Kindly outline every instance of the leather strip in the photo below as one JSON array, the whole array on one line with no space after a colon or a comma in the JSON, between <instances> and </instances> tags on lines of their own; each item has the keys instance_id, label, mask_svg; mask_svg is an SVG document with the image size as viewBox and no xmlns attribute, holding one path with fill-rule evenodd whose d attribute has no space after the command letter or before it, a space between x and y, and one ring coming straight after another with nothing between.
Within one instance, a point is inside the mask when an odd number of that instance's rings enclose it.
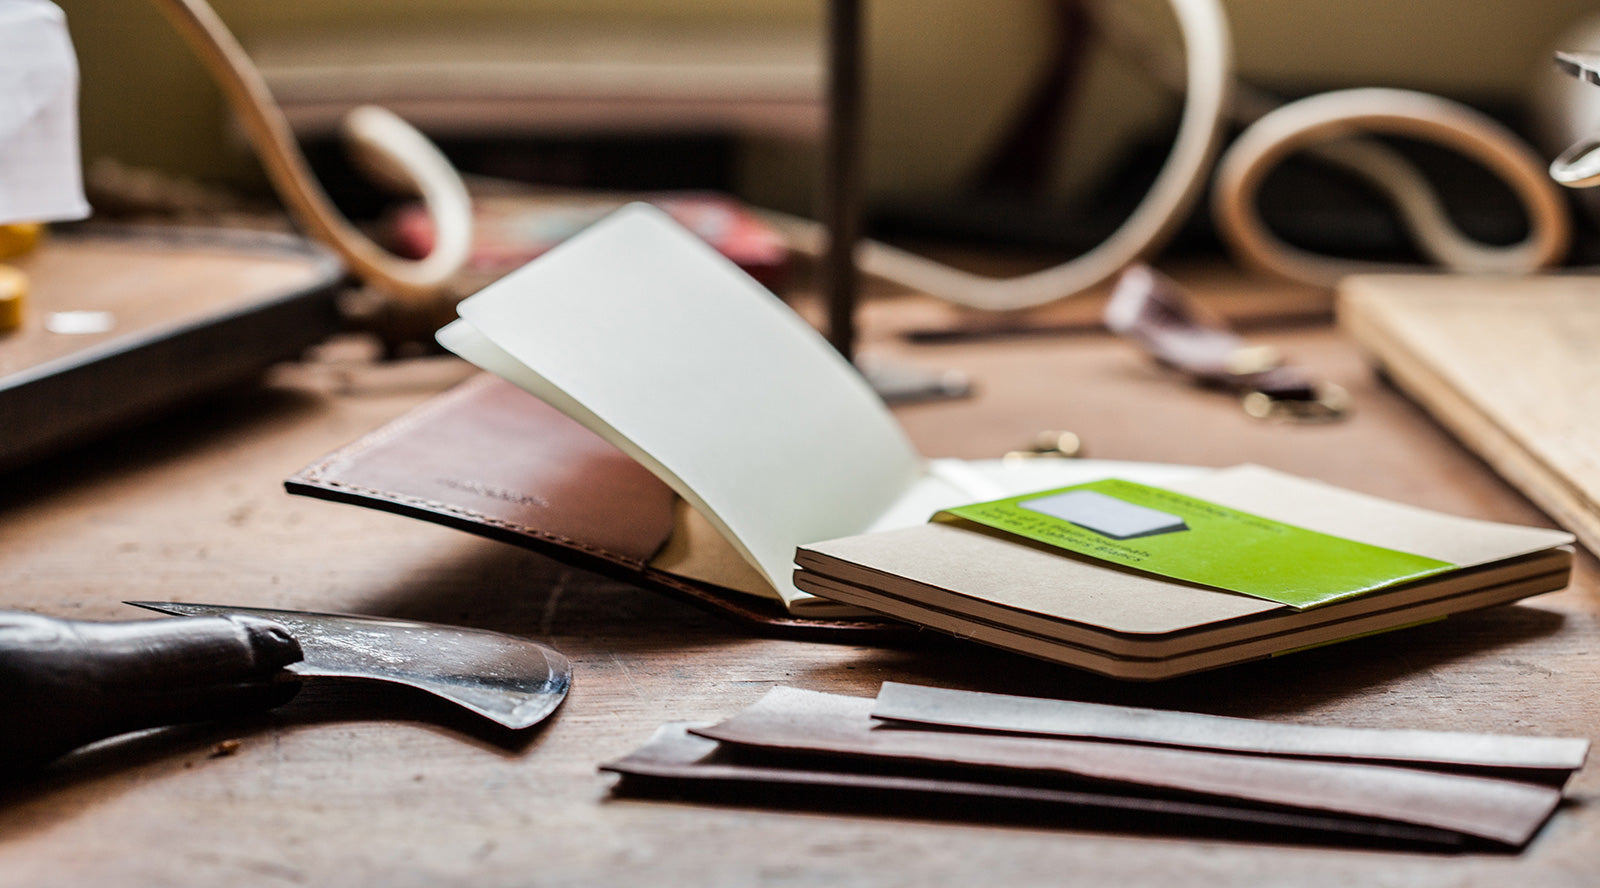
<instances>
[{"instance_id":1,"label":"leather strip","mask_svg":"<svg viewBox=\"0 0 1600 888\"><path fill-rule=\"evenodd\" d=\"M1290 810L1115 792L1100 788L1067 789L963 779L944 767L880 771L834 760L830 762L755 755L689 733L691 723L675 722L663 725L643 747L600 768L624 777L613 791L626 796L692 796L715 803L747 803L919 816L948 816L963 820L996 820L1099 829L1126 829L1288 841L1350 842L1450 850L1460 850L1466 837L1444 830Z\"/></svg>"},{"instance_id":2,"label":"leather strip","mask_svg":"<svg viewBox=\"0 0 1600 888\"><path fill-rule=\"evenodd\" d=\"M1590 745L1588 739L1531 737L1434 731L1365 729L1285 723L1181 712L975 692L884 682L872 711L874 718L961 729L1081 738L1277 756L1328 758L1404 764L1452 770L1495 771L1521 779L1535 779L1559 786L1584 763Z\"/></svg>"},{"instance_id":3,"label":"leather strip","mask_svg":"<svg viewBox=\"0 0 1600 888\"><path fill-rule=\"evenodd\" d=\"M725 744L919 763L942 763L950 767L1012 775L1032 775L1042 781L1087 781L1093 785L1176 793L1185 798L1217 799L1327 814L1345 815L1447 830L1488 841L1519 847L1528 841L1561 801L1560 789L1517 781L1396 767L1208 752L1118 743L875 727L870 715L873 701L779 687L730 720L693 732Z\"/></svg>"},{"instance_id":4,"label":"leather strip","mask_svg":"<svg viewBox=\"0 0 1600 888\"><path fill-rule=\"evenodd\" d=\"M1276 398L1305 400L1315 397L1315 382L1303 371L1277 363L1263 353L1263 360L1249 362L1248 344L1229 329L1225 321L1188 295L1175 281L1143 265L1128 268L1121 277L1105 310L1106 327L1141 346L1155 359L1205 384L1242 392L1259 391Z\"/></svg>"}]
</instances>

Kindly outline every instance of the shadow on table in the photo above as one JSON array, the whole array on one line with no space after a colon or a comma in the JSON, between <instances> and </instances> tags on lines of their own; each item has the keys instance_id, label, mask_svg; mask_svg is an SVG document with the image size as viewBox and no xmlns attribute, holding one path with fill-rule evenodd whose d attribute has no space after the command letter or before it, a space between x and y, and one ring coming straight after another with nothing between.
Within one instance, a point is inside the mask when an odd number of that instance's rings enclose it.
<instances>
[{"instance_id":1,"label":"shadow on table","mask_svg":"<svg viewBox=\"0 0 1600 888\"><path fill-rule=\"evenodd\" d=\"M365 722L405 723L436 729L505 757L524 756L539 744L551 719L559 718L560 709L540 724L516 732L413 688L368 682L329 680L308 683L294 699L270 712L239 718L173 726L125 734L80 749L35 772L0 776L0 844L49 827L131 789L155 775L193 769L207 761L230 757L262 744L270 744L278 732L308 726Z\"/></svg>"},{"instance_id":2,"label":"shadow on table","mask_svg":"<svg viewBox=\"0 0 1600 888\"><path fill-rule=\"evenodd\" d=\"M1559 632L1564 615L1537 607L1512 605L1455 615L1445 620L1165 681L1146 683L1117 680L913 628L871 636L844 634L832 640L860 651L852 656L809 657L803 645L824 640L815 635L772 649L771 657L784 660L798 686L867 695L886 680L1007 693L1252 716L1295 714L1431 674L1446 667L1495 661L1497 649L1532 642ZM580 660L587 654L651 654L693 648L702 662L711 647L742 647L775 635L648 590L571 568L507 545L475 549L468 558L440 570L471 573L482 581L463 592L463 583L442 584L424 578L385 592L372 602L372 610L385 616L476 627L552 641Z\"/></svg>"},{"instance_id":3,"label":"shadow on table","mask_svg":"<svg viewBox=\"0 0 1600 888\"><path fill-rule=\"evenodd\" d=\"M1495 649L1529 642L1558 633L1565 619L1562 614L1534 607L1514 605L1457 615L1438 622L1158 682L1132 682L1113 679L926 632L914 645L871 650L852 663L797 670L796 685L821 689L867 677L875 684L883 680L992 692L1253 717L1296 714L1410 680L1423 680L1445 667L1495 660Z\"/></svg>"},{"instance_id":4,"label":"shadow on table","mask_svg":"<svg viewBox=\"0 0 1600 888\"><path fill-rule=\"evenodd\" d=\"M733 784L687 785L683 782L625 778L614 787L609 803L679 803L792 814L944 823L997 829L1046 830L1079 835L1264 845L1315 847L1440 854L1471 852L1514 854L1518 849L1449 836L1439 831L1330 820L1319 826L1309 817L1297 823L1275 822L1271 812L1261 812L1256 823L1207 815L1208 802L1174 803L1170 800L1134 799L1157 804L1150 810L1119 810L1088 797L1079 805L888 791L878 791L828 785L787 785L779 787Z\"/></svg>"},{"instance_id":5,"label":"shadow on table","mask_svg":"<svg viewBox=\"0 0 1600 888\"><path fill-rule=\"evenodd\" d=\"M22 466L7 466L0 473L0 513L37 500L61 495L70 490L141 473L158 466L182 462L226 442L250 441L266 436L272 429L308 421L327 407L315 394L278 387L244 385L228 391L199 398L163 415L61 449Z\"/></svg>"},{"instance_id":6,"label":"shadow on table","mask_svg":"<svg viewBox=\"0 0 1600 888\"><path fill-rule=\"evenodd\" d=\"M509 545L496 543L470 547L454 562L430 564L428 574L379 592L364 606L368 613L394 618L472 627L540 639L565 637L624 639L628 650L670 649L690 639L698 646L723 639L733 643L785 635L657 591L562 564L550 558ZM849 631L835 640L855 644L867 636ZM826 635L795 633L796 640L819 641ZM912 628L890 630L902 639L916 633Z\"/></svg>"}]
</instances>

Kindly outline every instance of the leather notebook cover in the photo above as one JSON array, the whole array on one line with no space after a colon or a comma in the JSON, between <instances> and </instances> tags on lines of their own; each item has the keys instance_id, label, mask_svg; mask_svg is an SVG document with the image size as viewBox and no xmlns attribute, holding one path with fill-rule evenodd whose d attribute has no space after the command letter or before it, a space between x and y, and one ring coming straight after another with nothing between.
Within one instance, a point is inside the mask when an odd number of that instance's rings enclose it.
<instances>
[{"instance_id":1,"label":"leather notebook cover","mask_svg":"<svg viewBox=\"0 0 1600 888\"><path fill-rule=\"evenodd\" d=\"M572 565L673 594L777 633L849 634L898 631L887 622L867 619L820 619L791 616L778 602L669 573L649 565L674 532L677 497L667 486L625 454L552 407L496 376L477 376L296 473L285 482L290 493L358 505L425 520L527 548Z\"/></svg>"}]
</instances>

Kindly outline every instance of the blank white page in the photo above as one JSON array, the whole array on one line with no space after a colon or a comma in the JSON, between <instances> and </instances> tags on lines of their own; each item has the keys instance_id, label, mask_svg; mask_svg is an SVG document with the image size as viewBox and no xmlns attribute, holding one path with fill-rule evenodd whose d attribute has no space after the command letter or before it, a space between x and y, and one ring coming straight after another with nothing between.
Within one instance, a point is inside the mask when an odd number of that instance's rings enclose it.
<instances>
[{"instance_id":1,"label":"blank white page","mask_svg":"<svg viewBox=\"0 0 1600 888\"><path fill-rule=\"evenodd\" d=\"M781 301L698 238L652 207L636 203L620 210L528 265L460 303L459 320L438 333L442 345L543 399L613 443L661 478L707 518L768 579L786 603L803 596L789 579L796 545L864 532L920 475L919 458L892 416L854 368Z\"/></svg>"}]
</instances>

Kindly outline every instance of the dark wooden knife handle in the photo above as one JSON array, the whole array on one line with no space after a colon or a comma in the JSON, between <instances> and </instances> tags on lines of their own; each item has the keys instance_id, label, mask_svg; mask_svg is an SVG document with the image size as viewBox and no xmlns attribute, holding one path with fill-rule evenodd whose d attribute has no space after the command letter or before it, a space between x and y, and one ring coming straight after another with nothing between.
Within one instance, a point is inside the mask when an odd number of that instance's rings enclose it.
<instances>
[{"instance_id":1,"label":"dark wooden knife handle","mask_svg":"<svg viewBox=\"0 0 1600 888\"><path fill-rule=\"evenodd\" d=\"M131 622L81 622L15 612L0 612L0 773L21 776L82 745L135 730L224 717L270 708L289 700L300 685L286 680L282 668L302 658L299 643L279 624L253 617L174 618Z\"/></svg>"}]
</instances>

